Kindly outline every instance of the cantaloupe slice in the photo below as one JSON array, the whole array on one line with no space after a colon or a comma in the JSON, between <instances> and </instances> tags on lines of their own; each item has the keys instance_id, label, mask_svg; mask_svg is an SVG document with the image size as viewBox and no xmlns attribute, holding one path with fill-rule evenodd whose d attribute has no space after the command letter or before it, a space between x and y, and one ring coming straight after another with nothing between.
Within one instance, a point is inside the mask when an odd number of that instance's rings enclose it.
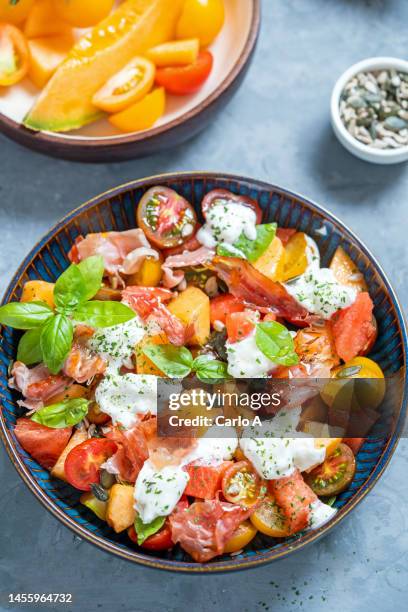
<instances>
[{"instance_id":1,"label":"cantaloupe slice","mask_svg":"<svg viewBox=\"0 0 408 612\"><path fill-rule=\"evenodd\" d=\"M42 89L68 54L74 43L74 38L72 34L64 34L57 36L35 38L28 41L31 57L30 62L30 66L28 75L31 80L38 88Z\"/></svg>"},{"instance_id":2,"label":"cantaloupe slice","mask_svg":"<svg viewBox=\"0 0 408 612\"><path fill-rule=\"evenodd\" d=\"M135 56L158 44L174 38L177 21L181 12L183 0L125 0L114 13L104 20L74 46L67 58L60 66L49 82L25 119L24 123L27 127L37 130L66 131L78 128L97 119L101 113L92 103L93 96L109 78L118 72Z\"/></svg>"},{"instance_id":3,"label":"cantaloupe slice","mask_svg":"<svg viewBox=\"0 0 408 612\"><path fill-rule=\"evenodd\" d=\"M24 29L24 33L27 38L34 38L68 33L72 32L71 26L62 20L54 9L53 0L37 0L34 4L27 18Z\"/></svg>"}]
</instances>

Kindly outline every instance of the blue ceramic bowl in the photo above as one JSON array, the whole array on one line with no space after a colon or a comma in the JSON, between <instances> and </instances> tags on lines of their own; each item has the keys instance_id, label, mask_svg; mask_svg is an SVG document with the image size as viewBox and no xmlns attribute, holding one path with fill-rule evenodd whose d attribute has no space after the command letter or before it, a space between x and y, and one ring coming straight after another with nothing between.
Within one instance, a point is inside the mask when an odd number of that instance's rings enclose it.
<instances>
[{"instance_id":1,"label":"blue ceramic bowl","mask_svg":"<svg viewBox=\"0 0 408 612\"><path fill-rule=\"evenodd\" d=\"M407 335L401 310L394 292L380 267L368 250L348 229L329 213L302 197L266 183L234 176L197 173L172 174L138 180L100 195L67 215L39 242L25 259L14 276L6 292L3 303L19 299L24 283L30 279L55 280L68 264L67 253L78 234L114 230L124 230L135 227L137 205L143 193L153 185L161 184L175 189L193 203L199 212L202 197L213 188L225 188L237 193L248 195L257 200L264 212L264 221L277 221L282 227L294 227L311 235L319 245L324 266L328 264L337 246L341 244L354 260L365 277L375 304L375 313L379 326L379 336L372 355L388 376L406 367ZM7 373L10 362L15 358L19 333L7 328L3 332L0 350L0 391L3 407L1 418L2 437L9 455L19 474L34 494L48 510L79 536L103 549L128 560L151 567L176 571L201 573L241 569L260 565L283 557L315 541L339 523L369 492L383 473L397 445L406 411L407 400L406 379L399 399L399 420L392 436L386 440L368 440L358 454L356 476L351 487L337 498L336 505L338 512L331 521L319 529L282 542L258 535L247 550L234 557L227 555L205 564L196 564L180 550L169 553L150 553L134 546L125 535L117 535L78 502L79 493L63 482L51 479L49 473L36 463L20 446L13 433L14 424L21 412L16 402L17 395L7 387Z\"/></svg>"}]
</instances>

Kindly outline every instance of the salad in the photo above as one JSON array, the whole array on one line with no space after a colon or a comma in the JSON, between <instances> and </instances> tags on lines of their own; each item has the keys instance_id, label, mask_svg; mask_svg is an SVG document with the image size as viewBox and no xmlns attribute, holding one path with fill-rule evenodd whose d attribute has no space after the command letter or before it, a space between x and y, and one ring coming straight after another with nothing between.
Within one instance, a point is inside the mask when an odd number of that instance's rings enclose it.
<instances>
[{"instance_id":1,"label":"salad","mask_svg":"<svg viewBox=\"0 0 408 612\"><path fill-rule=\"evenodd\" d=\"M300 231L262 222L262 212L255 200L220 188L206 194L202 202L202 225L191 203L171 189L157 185L144 194L137 206L137 228L78 236L68 253L71 264L54 283L30 279L23 288L21 300L0 307L0 323L23 331L14 363L10 364L10 386L22 395L18 402L23 412L13 431L22 448L45 468L80 492L80 502L118 533L127 532L130 543L151 551L166 551L178 545L197 562L206 562L222 554L235 554L251 543L258 532L269 538L286 538L321 526L334 515L333 498L351 484L356 468L355 456L364 438L331 438L315 414L296 438L243 436L239 428L230 427L222 437L214 437L208 428L198 437L160 437L157 432L157 380L163 378L211 380L253 378L336 378L347 377L384 379L382 371L367 355L376 340L377 329L372 302L364 278L340 245L327 268L321 267L319 249L313 238ZM377 384L377 406L383 398L383 387Z\"/></svg>"}]
</instances>

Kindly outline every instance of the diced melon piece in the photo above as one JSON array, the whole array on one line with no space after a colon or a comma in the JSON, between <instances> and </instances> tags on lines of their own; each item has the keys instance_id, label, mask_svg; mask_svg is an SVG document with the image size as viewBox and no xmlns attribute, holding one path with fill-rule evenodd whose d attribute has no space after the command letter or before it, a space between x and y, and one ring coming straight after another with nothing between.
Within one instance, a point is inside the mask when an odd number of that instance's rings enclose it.
<instances>
[{"instance_id":1,"label":"diced melon piece","mask_svg":"<svg viewBox=\"0 0 408 612\"><path fill-rule=\"evenodd\" d=\"M106 522L112 527L116 533L120 533L132 525L133 525L136 515L134 507L134 487L129 485L114 484L111 489L106 511Z\"/></svg>"},{"instance_id":2,"label":"diced melon piece","mask_svg":"<svg viewBox=\"0 0 408 612\"><path fill-rule=\"evenodd\" d=\"M69 452L75 447L83 442L87 439L87 435L86 431L82 430L76 430L74 434L73 434L64 450L61 454L51 471L51 475L56 478L66 481L65 472L64 470L65 460Z\"/></svg>"},{"instance_id":3,"label":"diced melon piece","mask_svg":"<svg viewBox=\"0 0 408 612\"><path fill-rule=\"evenodd\" d=\"M31 56L30 61L30 66L28 75L31 80L38 88L42 89L46 84L59 66L66 57L74 43L74 37L70 34L63 34L58 36L35 38L28 41Z\"/></svg>"},{"instance_id":4,"label":"diced melon piece","mask_svg":"<svg viewBox=\"0 0 408 612\"><path fill-rule=\"evenodd\" d=\"M185 291L181 292L178 297L172 300L168 306L169 310L183 322L187 328L194 330L189 340L188 344L193 345L203 345L207 342L210 332L210 301L208 296L200 289L196 287L188 287Z\"/></svg>"},{"instance_id":5,"label":"diced melon piece","mask_svg":"<svg viewBox=\"0 0 408 612\"><path fill-rule=\"evenodd\" d=\"M103 115L92 103L93 96L110 78L121 70L132 59L153 46L174 38L177 21L181 11L183 0L126 0L109 16L94 28L75 45L64 62L59 67L46 86L24 121L25 126L37 130L66 131L79 128Z\"/></svg>"},{"instance_id":6,"label":"diced melon piece","mask_svg":"<svg viewBox=\"0 0 408 612\"><path fill-rule=\"evenodd\" d=\"M271 242L266 250L256 261L253 265L260 272L272 280L277 281L281 280L285 264L285 249L281 240L276 236Z\"/></svg>"},{"instance_id":7,"label":"diced melon piece","mask_svg":"<svg viewBox=\"0 0 408 612\"><path fill-rule=\"evenodd\" d=\"M285 247L285 264L281 280L285 281L300 275L306 271L308 265L307 248L307 236L302 232L298 232L290 237Z\"/></svg>"},{"instance_id":8,"label":"diced melon piece","mask_svg":"<svg viewBox=\"0 0 408 612\"><path fill-rule=\"evenodd\" d=\"M330 264L330 268L333 272L336 279L341 284L353 287L359 291L364 292L368 290L366 282L363 275L343 248L340 245L336 250Z\"/></svg>"},{"instance_id":9,"label":"diced melon piece","mask_svg":"<svg viewBox=\"0 0 408 612\"><path fill-rule=\"evenodd\" d=\"M146 57L152 61L157 67L176 66L182 66L194 63L198 57L199 49L199 42L198 38L184 40L167 42L152 48L146 52Z\"/></svg>"},{"instance_id":10,"label":"diced melon piece","mask_svg":"<svg viewBox=\"0 0 408 612\"><path fill-rule=\"evenodd\" d=\"M60 18L54 8L53 0L37 0L34 4L27 18L24 29L24 33L27 38L34 38L46 36L51 36L60 34L64 34L72 32L72 28Z\"/></svg>"},{"instance_id":11,"label":"diced melon piece","mask_svg":"<svg viewBox=\"0 0 408 612\"><path fill-rule=\"evenodd\" d=\"M164 377L164 373L158 369L156 365L143 353L143 348L148 344L160 345L169 344L168 336L163 332L154 336L148 336L146 335L136 347L135 353L136 359L136 368L138 374L149 374Z\"/></svg>"},{"instance_id":12,"label":"diced melon piece","mask_svg":"<svg viewBox=\"0 0 408 612\"><path fill-rule=\"evenodd\" d=\"M20 301L22 302L39 301L45 302L47 304L52 308L55 306L54 301L54 297L53 295L55 284L44 281L38 280L31 281L27 281L24 285Z\"/></svg>"}]
</instances>

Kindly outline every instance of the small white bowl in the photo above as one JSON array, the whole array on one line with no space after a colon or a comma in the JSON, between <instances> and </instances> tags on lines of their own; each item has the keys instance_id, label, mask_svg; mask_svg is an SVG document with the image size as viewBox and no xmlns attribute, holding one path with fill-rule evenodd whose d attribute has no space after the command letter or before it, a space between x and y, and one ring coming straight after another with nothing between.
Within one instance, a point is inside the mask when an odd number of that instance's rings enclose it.
<instances>
[{"instance_id":1,"label":"small white bowl","mask_svg":"<svg viewBox=\"0 0 408 612\"><path fill-rule=\"evenodd\" d=\"M395 69L401 72L408 72L408 61L390 57L374 57L356 63L343 73L336 83L331 98L331 120L333 129L338 139L348 151L365 161L378 164L391 164L404 162L408 160L408 146L404 146L397 149L378 149L360 142L349 133L340 116L340 97L347 83L358 73L376 70L389 69Z\"/></svg>"}]
</instances>

